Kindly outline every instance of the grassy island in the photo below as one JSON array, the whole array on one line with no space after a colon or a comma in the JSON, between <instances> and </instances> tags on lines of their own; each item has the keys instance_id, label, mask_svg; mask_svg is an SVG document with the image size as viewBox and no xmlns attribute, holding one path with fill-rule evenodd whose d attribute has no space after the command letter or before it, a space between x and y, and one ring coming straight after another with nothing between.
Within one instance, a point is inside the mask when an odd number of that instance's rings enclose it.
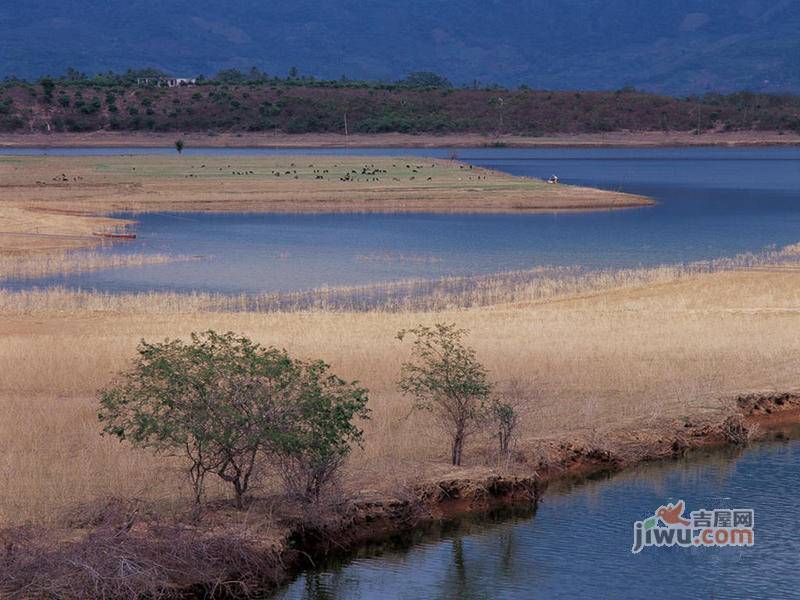
<instances>
[{"instance_id":1,"label":"grassy island","mask_svg":"<svg viewBox=\"0 0 800 600\"><path fill-rule=\"evenodd\" d=\"M514 212L618 209L653 204L649 199L628 194L546 182L474 167L458 161L413 157L294 156L276 157L243 156L213 157L190 155L97 156L93 157L38 156L34 157L0 156L0 233L0 253L59 250L90 246L101 241L93 234L122 227L127 223L104 216L114 212L181 211L264 212Z\"/></svg>"}]
</instances>

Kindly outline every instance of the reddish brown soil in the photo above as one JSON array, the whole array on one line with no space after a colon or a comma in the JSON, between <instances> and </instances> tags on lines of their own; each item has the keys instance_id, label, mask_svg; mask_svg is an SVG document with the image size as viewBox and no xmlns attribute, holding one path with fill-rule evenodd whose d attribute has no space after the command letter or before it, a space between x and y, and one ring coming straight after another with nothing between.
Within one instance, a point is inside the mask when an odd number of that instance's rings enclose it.
<instances>
[{"instance_id":1,"label":"reddish brown soil","mask_svg":"<svg viewBox=\"0 0 800 600\"><path fill-rule=\"evenodd\" d=\"M652 147L697 146L739 146L800 145L800 134L759 131L710 132L697 135L690 132L646 132L624 131L598 134L564 134L536 137L478 134L357 134L348 136L332 134L225 133L212 136L201 133L180 134L188 148L250 147L269 148L358 148L381 147L426 148L441 147L447 148L504 146L511 147ZM0 134L0 147L158 147L173 148L177 133L148 133L97 131L88 133L56 133Z\"/></svg>"}]
</instances>

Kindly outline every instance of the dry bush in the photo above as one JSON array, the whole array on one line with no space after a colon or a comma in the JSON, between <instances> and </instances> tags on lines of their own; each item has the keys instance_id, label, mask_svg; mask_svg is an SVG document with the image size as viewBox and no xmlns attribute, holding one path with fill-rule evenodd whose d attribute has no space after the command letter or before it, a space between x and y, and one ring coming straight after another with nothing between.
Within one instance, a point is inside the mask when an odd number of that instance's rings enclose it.
<instances>
[{"instance_id":1,"label":"dry bush","mask_svg":"<svg viewBox=\"0 0 800 600\"><path fill-rule=\"evenodd\" d=\"M330 499L339 495L341 491L341 469L345 462L345 456L329 456L324 459L310 460L307 456L286 454L279 458L277 468L284 485L284 490L288 497L304 505L318 506L322 504L330 503Z\"/></svg>"},{"instance_id":2,"label":"dry bush","mask_svg":"<svg viewBox=\"0 0 800 600\"><path fill-rule=\"evenodd\" d=\"M501 455L510 455L517 440L515 434L518 430L522 420L530 418L535 400L536 393L533 381L529 379L525 380L519 377L513 377L497 386L493 394L492 414L496 430L495 437L498 442L499 450Z\"/></svg>"},{"instance_id":3,"label":"dry bush","mask_svg":"<svg viewBox=\"0 0 800 600\"><path fill-rule=\"evenodd\" d=\"M144 527L112 526L110 522L95 528L80 539L54 543L54 531L35 528L17 528L0 531L0 541L4 549L0 554L0 594L8 598L113 599L167 598L180 597L192 590L205 597L249 597L267 584L274 584L280 557L272 550L257 544L243 531L226 527L223 533L210 534L174 525L148 524Z\"/></svg>"},{"instance_id":4,"label":"dry bush","mask_svg":"<svg viewBox=\"0 0 800 600\"><path fill-rule=\"evenodd\" d=\"M744 417L740 414L732 414L725 419L719 426L719 430L722 436L729 444L736 445L747 445L758 436L758 425L748 426L745 422Z\"/></svg>"}]
</instances>

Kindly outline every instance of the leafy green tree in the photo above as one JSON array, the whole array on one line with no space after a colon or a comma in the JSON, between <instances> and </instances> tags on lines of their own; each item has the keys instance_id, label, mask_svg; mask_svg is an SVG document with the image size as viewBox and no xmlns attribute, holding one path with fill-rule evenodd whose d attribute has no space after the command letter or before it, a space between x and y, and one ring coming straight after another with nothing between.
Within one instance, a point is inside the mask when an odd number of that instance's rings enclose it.
<instances>
[{"instance_id":1,"label":"leafy green tree","mask_svg":"<svg viewBox=\"0 0 800 600\"><path fill-rule=\"evenodd\" d=\"M53 79L49 76L41 79L40 82L43 89L43 95L44 101L48 104L52 103L54 88L55 90L55 83Z\"/></svg>"},{"instance_id":2,"label":"leafy green tree","mask_svg":"<svg viewBox=\"0 0 800 600\"><path fill-rule=\"evenodd\" d=\"M66 82L73 83L85 82L87 79L87 75L84 73L70 66L63 77Z\"/></svg>"},{"instance_id":3,"label":"leafy green tree","mask_svg":"<svg viewBox=\"0 0 800 600\"><path fill-rule=\"evenodd\" d=\"M420 71L410 73L403 79L398 81L398 86L410 88L451 88L452 86L449 80L445 77L429 71Z\"/></svg>"},{"instance_id":4,"label":"leafy green tree","mask_svg":"<svg viewBox=\"0 0 800 600\"><path fill-rule=\"evenodd\" d=\"M268 81L269 77L267 74L255 66L253 66L250 70L247 77L248 83L253 84L262 84Z\"/></svg>"},{"instance_id":5,"label":"leafy green tree","mask_svg":"<svg viewBox=\"0 0 800 600\"><path fill-rule=\"evenodd\" d=\"M150 448L159 453L184 456L189 462L188 472L197 504L202 500L206 475L213 472L233 487L237 506L242 506L259 454L288 434L290 427L283 405L295 386L295 365L286 352L262 347L232 333L220 334L210 331L202 334L192 334L190 344L176 339L153 344L142 341L133 368L122 374L117 383L101 392L99 417L104 425L104 431L136 446Z\"/></svg>"},{"instance_id":6,"label":"leafy green tree","mask_svg":"<svg viewBox=\"0 0 800 600\"><path fill-rule=\"evenodd\" d=\"M299 363L298 394L292 421L297 425L284 440L279 452L279 466L287 492L294 497L306 502L316 502L328 486L333 483L340 468L354 445L361 445L363 433L353 421L368 418L368 391L353 382L347 382L329 372L329 365L321 361Z\"/></svg>"},{"instance_id":7,"label":"leafy green tree","mask_svg":"<svg viewBox=\"0 0 800 600\"><path fill-rule=\"evenodd\" d=\"M91 102L85 105L81 108L81 112L85 114L94 114L100 111L102 104L99 98L93 97Z\"/></svg>"},{"instance_id":8,"label":"leafy green tree","mask_svg":"<svg viewBox=\"0 0 800 600\"><path fill-rule=\"evenodd\" d=\"M464 440L481 426L493 386L484 367L477 361L475 351L461 342L467 330L456 328L455 324L437 324L432 327L422 326L398 332L397 336L401 341L409 335L413 336L411 360L402 365L399 386L404 393L413 397L415 409L430 411L451 440L451 457L453 465L461 465Z\"/></svg>"},{"instance_id":9,"label":"leafy green tree","mask_svg":"<svg viewBox=\"0 0 800 600\"><path fill-rule=\"evenodd\" d=\"M242 84L247 82L247 77L238 69L233 68L231 69L226 69L219 72L214 78L215 81L222 84L226 84L235 85Z\"/></svg>"},{"instance_id":10,"label":"leafy green tree","mask_svg":"<svg viewBox=\"0 0 800 600\"><path fill-rule=\"evenodd\" d=\"M329 481L354 442L360 442L361 432L352 422L353 417L366 417L367 391L328 374L328 366L321 362L307 363L291 358L285 350L263 347L240 335L208 332L192 335L190 343L172 339L153 344L142 341L132 368L120 375L115 383L101 392L99 417L105 433L158 453L184 457L197 506L202 502L206 475L215 474L233 489L236 505L241 508L254 476L265 466L276 466L288 460L300 467L326 465L328 469L314 480L323 485Z\"/></svg>"}]
</instances>

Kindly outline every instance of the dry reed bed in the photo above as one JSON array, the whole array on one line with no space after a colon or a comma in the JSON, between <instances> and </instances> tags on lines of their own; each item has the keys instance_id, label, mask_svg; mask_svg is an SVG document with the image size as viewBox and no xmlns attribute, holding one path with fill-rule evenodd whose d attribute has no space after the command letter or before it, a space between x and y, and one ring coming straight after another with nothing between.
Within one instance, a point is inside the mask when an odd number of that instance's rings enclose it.
<instances>
[{"instance_id":1,"label":"dry reed bed","mask_svg":"<svg viewBox=\"0 0 800 600\"><path fill-rule=\"evenodd\" d=\"M625 288L669 282L699 274L744 269L800 269L800 243L782 248L713 260L636 269L584 270L578 267L542 267L474 276L448 277L432 280L414 279L378 284L324 288L292 293L233 294L160 292L116 293L71 290L55 286L18 291L0 290L0 311L75 310L150 312L154 313L217 312L374 311L431 311L522 302L548 301L564 297L597 293L616 288ZM35 275L114 266L133 266L199 258L183 256L141 255L118 256L80 252L64 253L53 259L45 255L35 255L25 261L19 258L0 261L0 282L5 271Z\"/></svg>"},{"instance_id":2,"label":"dry reed bed","mask_svg":"<svg viewBox=\"0 0 800 600\"><path fill-rule=\"evenodd\" d=\"M341 375L361 380L371 391L373 415L366 427L366 447L354 454L346 473L350 490L399 490L423 474L432 476L447 471L445 443L422 414L411 414L409 402L398 394L395 383L406 349L393 337L398 329L421 323L450 320L473 331L469 339L501 388L517 381L525 407L517 448L524 451L543 439L568 436L601 439L605 432L626 427L652 428L667 419L716 414L725 409L720 397L751 388L796 388L800 354L800 274L791 264L704 273L660 269L619 278L589 280L578 286L520 289L491 306L464 308L451 298L449 308L352 311L319 309L261 313L209 311L204 296L148 295L118 298L58 292L0 293L0 523L54 519L70 506L108 496L141 497L168 507L185 497L180 479L155 467L163 462L98 435L96 393L130 359L140 338L185 337L192 331L209 329L237 331L305 357L325 357ZM465 459L468 465L493 464L488 437L471 442Z\"/></svg>"},{"instance_id":3,"label":"dry reed bed","mask_svg":"<svg viewBox=\"0 0 800 600\"><path fill-rule=\"evenodd\" d=\"M52 253L39 253L22 257L16 257L0 256L0 281L16 279L18 280L38 278L69 273L93 271L105 269L143 266L190 260L193 257L181 256L172 256L161 254L115 254L92 251L60 251Z\"/></svg>"}]
</instances>

